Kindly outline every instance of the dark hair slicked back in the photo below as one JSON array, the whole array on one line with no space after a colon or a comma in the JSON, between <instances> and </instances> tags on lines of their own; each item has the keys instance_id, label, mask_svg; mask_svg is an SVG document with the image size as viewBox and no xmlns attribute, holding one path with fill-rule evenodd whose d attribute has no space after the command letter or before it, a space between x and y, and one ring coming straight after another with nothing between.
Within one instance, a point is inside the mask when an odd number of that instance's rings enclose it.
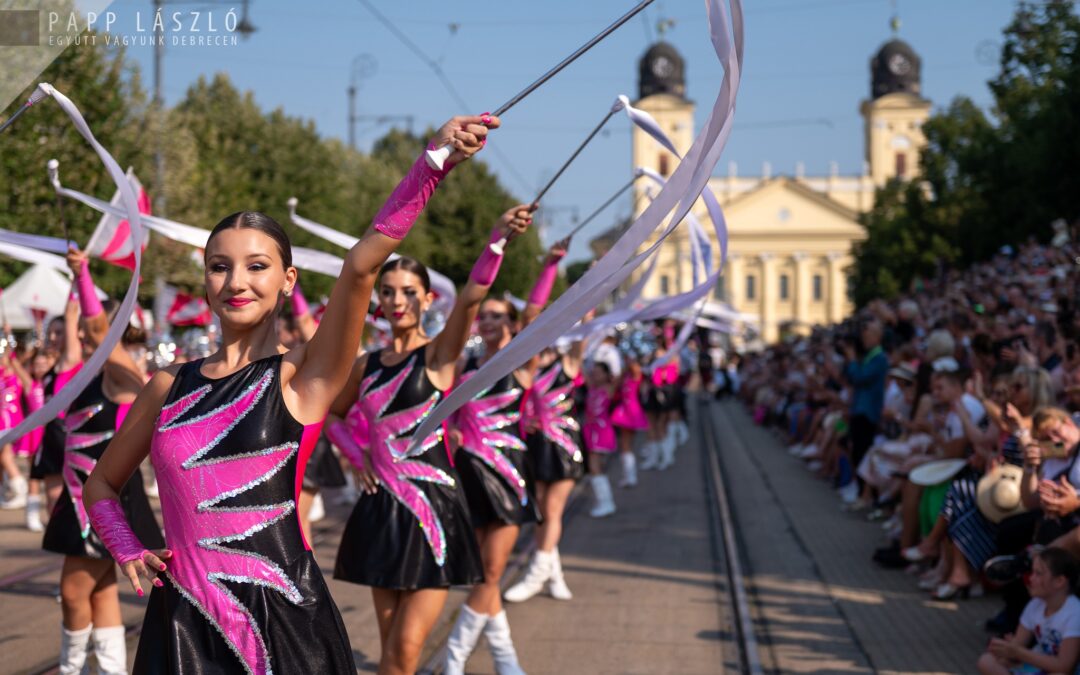
<instances>
[{"instance_id":1,"label":"dark hair slicked back","mask_svg":"<svg viewBox=\"0 0 1080 675\"><path fill-rule=\"evenodd\" d=\"M290 241L283 227L272 218L260 212L252 211L242 211L231 214L220 221L212 230L207 241L207 250L210 242L216 236L227 229L251 229L259 231L273 239L277 247L285 268L292 267L292 254Z\"/></svg>"}]
</instances>

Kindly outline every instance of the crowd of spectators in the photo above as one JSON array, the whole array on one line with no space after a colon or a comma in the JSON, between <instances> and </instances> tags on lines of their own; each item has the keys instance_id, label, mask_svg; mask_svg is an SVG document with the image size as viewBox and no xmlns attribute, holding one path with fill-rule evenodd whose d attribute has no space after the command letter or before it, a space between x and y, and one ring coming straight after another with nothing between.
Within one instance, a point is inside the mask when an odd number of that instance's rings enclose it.
<instances>
[{"instance_id":1,"label":"crowd of spectators","mask_svg":"<svg viewBox=\"0 0 1080 675\"><path fill-rule=\"evenodd\" d=\"M881 523L887 544L872 553L874 564L908 571L914 583L938 600L959 600L990 589L1001 595L1004 608L985 625L996 636L978 663L979 672L1073 672L1080 657L1080 602L1075 598L1080 541L1080 297L1080 247L1060 238L1048 245L1029 243L1015 249L1006 247L990 261L919 282L898 301L873 301L848 322L787 340L741 363L739 394L759 423L774 426L788 438L790 453L835 488L842 506Z\"/></svg>"}]
</instances>

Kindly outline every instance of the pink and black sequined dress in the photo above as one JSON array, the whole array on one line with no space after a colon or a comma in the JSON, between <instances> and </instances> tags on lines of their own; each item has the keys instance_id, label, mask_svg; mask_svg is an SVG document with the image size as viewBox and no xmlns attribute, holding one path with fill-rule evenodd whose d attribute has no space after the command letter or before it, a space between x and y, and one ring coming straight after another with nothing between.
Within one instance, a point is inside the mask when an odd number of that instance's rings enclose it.
<instances>
[{"instance_id":1,"label":"pink and black sequined dress","mask_svg":"<svg viewBox=\"0 0 1080 675\"><path fill-rule=\"evenodd\" d=\"M462 446L456 450L454 459L471 513L474 527L498 524L519 525L540 520L533 494L533 483L520 426L525 390L511 372L458 410L455 416L455 424L462 432ZM469 357L458 383L466 381L478 368L477 358Z\"/></svg>"},{"instance_id":2,"label":"pink and black sequined dress","mask_svg":"<svg viewBox=\"0 0 1080 675\"><path fill-rule=\"evenodd\" d=\"M83 502L83 485L119 428L131 404L116 404L106 397L103 390L104 374L99 374L72 402L63 421L66 433L62 469L64 487L49 519L43 538L43 549L68 556L107 559L111 556L90 524ZM147 548L154 549L163 546L161 532L145 493L141 471L137 469L119 494L120 500L130 526Z\"/></svg>"},{"instance_id":3,"label":"pink and black sequined dress","mask_svg":"<svg viewBox=\"0 0 1080 675\"><path fill-rule=\"evenodd\" d=\"M534 479L540 482L557 482L563 480L578 480L584 473L580 427L574 411L574 382L564 371L561 359L556 359L553 363L538 372L526 402L525 415L531 419L530 424L540 429L526 436L527 455L531 465Z\"/></svg>"},{"instance_id":4,"label":"pink and black sequined dress","mask_svg":"<svg viewBox=\"0 0 1080 675\"><path fill-rule=\"evenodd\" d=\"M425 365L425 347L420 347L392 366L382 364L382 350L369 353L356 401L348 418L354 418L356 413L367 422L366 429L353 426L352 433L367 436L356 441L359 446L369 448L370 468L380 484L375 495L363 495L355 506L342 536L334 573L336 579L379 588L402 589L441 588L479 583L483 579L480 554L459 477L450 461L441 432L426 438L414 454L407 454L412 432L443 397L427 376Z\"/></svg>"},{"instance_id":5,"label":"pink and black sequined dress","mask_svg":"<svg viewBox=\"0 0 1080 675\"><path fill-rule=\"evenodd\" d=\"M588 452L606 454L615 452L617 442L614 427L611 420L612 398L608 390L601 387L588 389L585 407L585 422L583 426L583 435Z\"/></svg>"},{"instance_id":6,"label":"pink and black sequined dress","mask_svg":"<svg viewBox=\"0 0 1080 675\"><path fill-rule=\"evenodd\" d=\"M151 455L158 480L167 547L174 553L163 576L165 586L151 591L133 672L193 675L295 673L355 674L356 670L346 630L313 555L303 539L295 509L302 471L323 425L302 425L289 413L282 396L279 355L256 361L228 376L213 380L201 374L202 359L182 365L159 415L151 442Z\"/></svg>"}]
</instances>

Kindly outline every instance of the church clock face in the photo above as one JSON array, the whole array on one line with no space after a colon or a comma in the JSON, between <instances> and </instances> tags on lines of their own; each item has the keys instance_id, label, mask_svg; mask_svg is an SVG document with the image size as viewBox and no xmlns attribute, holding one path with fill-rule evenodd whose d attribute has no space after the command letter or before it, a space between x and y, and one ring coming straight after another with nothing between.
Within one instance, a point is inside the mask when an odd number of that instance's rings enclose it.
<instances>
[{"instance_id":1,"label":"church clock face","mask_svg":"<svg viewBox=\"0 0 1080 675\"><path fill-rule=\"evenodd\" d=\"M652 72L656 77L663 78L669 77L674 71L674 66L670 59L664 56L659 56L652 62L651 67Z\"/></svg>"},{"instance_id":2,"label":"church clock face","mask_svg":"<svg viewBox=\"0 0 1080 675\"><path fill-rule=\"evenodd\" d=\"M912 66L910 61L903 54L894 54L888 58L887 66L894 75L903 76L911 72Z\"/></svg>"}]
</instances>

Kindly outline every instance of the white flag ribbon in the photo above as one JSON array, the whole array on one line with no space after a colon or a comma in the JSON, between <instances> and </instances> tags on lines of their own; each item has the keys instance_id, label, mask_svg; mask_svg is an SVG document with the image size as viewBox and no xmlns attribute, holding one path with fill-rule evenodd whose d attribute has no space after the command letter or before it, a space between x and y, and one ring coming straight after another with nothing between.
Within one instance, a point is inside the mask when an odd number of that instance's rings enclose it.
<instances>
[{"instance_id":1,"label":"white flag ribbon","mask_svg":"<svg viewBox=\"0 0 1080 675\"><path fill-rule=\"evenodd\" d=\"M104 164L110 176L119 189L124 207L118 211L129 220L134 260L134 267L127 291L120 305L119 309L102 342L89 358L79 373L44 406L28 416L19 424L6 432L0 440L0 445L5 445L13 442L33 429L42 426L53 419L70 404L99 373L114 348L120 341L128 325L137 299L142 253L142 222L138 204L138 198L120 166L108 151L97 141L78 108L65 96L47 83L40 83L31 100L51 97L67 115L77 130L91 146Z\"/></svg>"},{"instance_id":2,"label":"white flag ribbon","mask_svg":"<svg viewBox=\"0 0 1080 675\"><path fill-rule=\"evenodd\" d=\"M691 209L707 183L731 132L736 94L738 90L743 52L743 18L740 0L731 0L731 19L724 0L706 0L710 35L716 54L724 65L725 75L719 94L703 130L656 198L614 244L608 252L569 289L551 304L537 319L483 365L474 375L451 392L413 433L410 453L458 408L546 347L552 344L588 311L620 285L654 253ZM670 215L669 225L661 236L641 253L636 252ZM702 296L711 289L704 288Z\"/></svg>"}]
</instances>

